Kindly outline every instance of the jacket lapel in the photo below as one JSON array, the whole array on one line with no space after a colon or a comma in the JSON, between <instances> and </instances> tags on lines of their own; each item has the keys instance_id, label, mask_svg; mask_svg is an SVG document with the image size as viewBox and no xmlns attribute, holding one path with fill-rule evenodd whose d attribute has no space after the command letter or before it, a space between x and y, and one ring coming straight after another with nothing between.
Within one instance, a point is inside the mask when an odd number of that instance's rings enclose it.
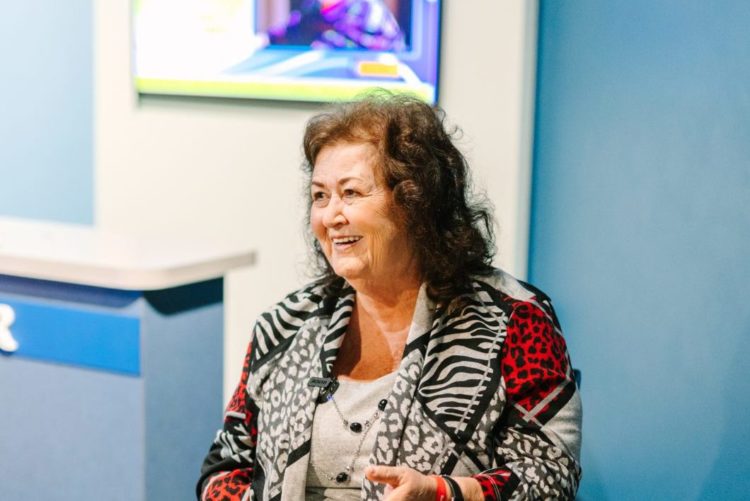
<instances>
[{"instance_id":1,"label":"jacket lapel","mask_svg":"<svg viewBox=\"0 0 750 501\"><path fill-rule=\"evenodd\" d=\"M492 295L488 291L478 290L466 296L462 307L454 310L436 309L428 299L423 287L420 293L403 360L381 422L375 448L370 458L370 464L394 465L398 462L432 474L450 473L477 428L500 384L499 351L505 336L504 312L495 305ZM366 499L381 499L385 487L365 481L363 488ZM484 469L477 462L475 470Z\"/></svg>"},{"instance_id":2,"label":"jacket lapel","mask_svg":"<svg viewBox=\"0 0 750 501\"><path fill-rule=\"evenodd\" d=\"M305 487L310 455L310 447L314 413L322 388L308 384L314 377L321 381L332 377L334 364L348 326L354 303L354 291L349 288L343 291L329 315L325 313L312 341L317 350L312 356L308 376L300 380L298 390L299 406L304 409L299 418L286 423L288 434L293 440L287 466L282 473L281 501L295 501L305 499Z\"/></svg>"},{"instance_id":3,"label":"jacket lapel","mask_svg":"<svg viewBox=\"0 0 750 501\"><path fill-rule=\"evenodd\" d=\"M426 295L426 287L424 283L420 289L404 352L392 390L388 397L388 402L380 421L374 449L369 459L370 464L387 465L392 466L396 464L398 452L401 448L405 427L420 379L422 370L426 345L430 335L435 305ZM382 499L385 486L381 484L374 484L366 479L363 483L364 499Z\"/></svg>"}]
</instances>

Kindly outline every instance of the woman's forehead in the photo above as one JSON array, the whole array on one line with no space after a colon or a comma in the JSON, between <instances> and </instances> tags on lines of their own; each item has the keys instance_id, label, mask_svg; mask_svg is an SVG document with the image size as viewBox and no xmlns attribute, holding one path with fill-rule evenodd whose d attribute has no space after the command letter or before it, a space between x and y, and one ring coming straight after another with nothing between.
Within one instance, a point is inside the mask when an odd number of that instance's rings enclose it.
<instances>
[{"instance_id":1,"label":"woman's forehead","mask_svg":"<svg viewBox=\"0 0 750 501\"><path fill-rule=\"evenodd\" d=\"M376 170L378 157L376 148L368 143L337 143L323 148L317 156L313 169L312 180L337 179L351 177L356 177L368 180L374 180L377 176Z\"/></svg>"}]
</instances>

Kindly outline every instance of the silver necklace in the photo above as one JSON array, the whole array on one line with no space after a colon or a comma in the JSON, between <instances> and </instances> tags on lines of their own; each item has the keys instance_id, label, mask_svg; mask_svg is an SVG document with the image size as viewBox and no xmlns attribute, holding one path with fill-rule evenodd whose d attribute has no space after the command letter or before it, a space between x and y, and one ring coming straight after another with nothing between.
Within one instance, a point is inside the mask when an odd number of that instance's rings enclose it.
<instances>
[{"instance_id":1,"label":"silver necklace","mask_svg":"<svg viewBox=\"0 0 750 501\"><path fill-rule=\"evenodd\" d=\"M327 400L331 401L343 424L344 428L355 434L360 434L360 439L350 462L343 470L334 476L330 475L327 476L328 480L341 484L348 482L351 477L355 463L359 456L362 447L367 435L372 427L380 418L387 404L387 399L381 399L378 404L377 408L370 418L361 423L357 421L350 422L343 414L336 402L332 392L327 395Z\"/></svg>"}]
</instances>

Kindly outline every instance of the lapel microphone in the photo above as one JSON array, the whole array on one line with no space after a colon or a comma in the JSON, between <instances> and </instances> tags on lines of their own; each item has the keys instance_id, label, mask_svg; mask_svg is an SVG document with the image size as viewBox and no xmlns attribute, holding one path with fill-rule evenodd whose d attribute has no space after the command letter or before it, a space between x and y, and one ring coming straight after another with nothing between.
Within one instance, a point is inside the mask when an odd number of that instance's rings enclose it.
<instances>
[{"instance_id":1,"label":"lapel microphone","mask_svg":"<svg viewBox=\"0 0 750 501\"><path fill-rule=\"evenodd\" d=\"M335 378L325 377L311 377L308 381L307 386L314 388L319 388L320 392L317 399L317 403L320 404L324 403L329 400L338 388L340 383Z\"/></svg>"}]
</instances>

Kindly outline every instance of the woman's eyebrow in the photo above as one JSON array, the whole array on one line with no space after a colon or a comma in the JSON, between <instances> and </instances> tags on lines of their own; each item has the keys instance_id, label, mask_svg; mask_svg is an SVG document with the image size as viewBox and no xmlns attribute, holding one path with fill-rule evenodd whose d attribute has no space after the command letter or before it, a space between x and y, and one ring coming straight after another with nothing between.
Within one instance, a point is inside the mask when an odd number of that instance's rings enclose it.
<instances>
[{"instance_id":1,"label":"woman's eyebrow","mask_svg":"<svg viewBox=\"0 0 750 501\"><path fill-rule=\"evenodd\" d=\"M342 185L348 182L352 181L367 182L363 178L356 176L349 176L342 178L337 181L337 185ZM323 187L325 186L325 182L313 179L311 182L311 186Z\"/></svg>"},{"instance_id":2,"label":"woman's eyebrow","mask_svg":"<svg viewBox=\"0 0 750 501\"><path fill-rule=\"evenodd\" d=\"M357 181L364 182L364 179L360 177L356 176L349 176L339 179L338 184L342 185L350 181Z\"/></svg>"}]
</instances>

